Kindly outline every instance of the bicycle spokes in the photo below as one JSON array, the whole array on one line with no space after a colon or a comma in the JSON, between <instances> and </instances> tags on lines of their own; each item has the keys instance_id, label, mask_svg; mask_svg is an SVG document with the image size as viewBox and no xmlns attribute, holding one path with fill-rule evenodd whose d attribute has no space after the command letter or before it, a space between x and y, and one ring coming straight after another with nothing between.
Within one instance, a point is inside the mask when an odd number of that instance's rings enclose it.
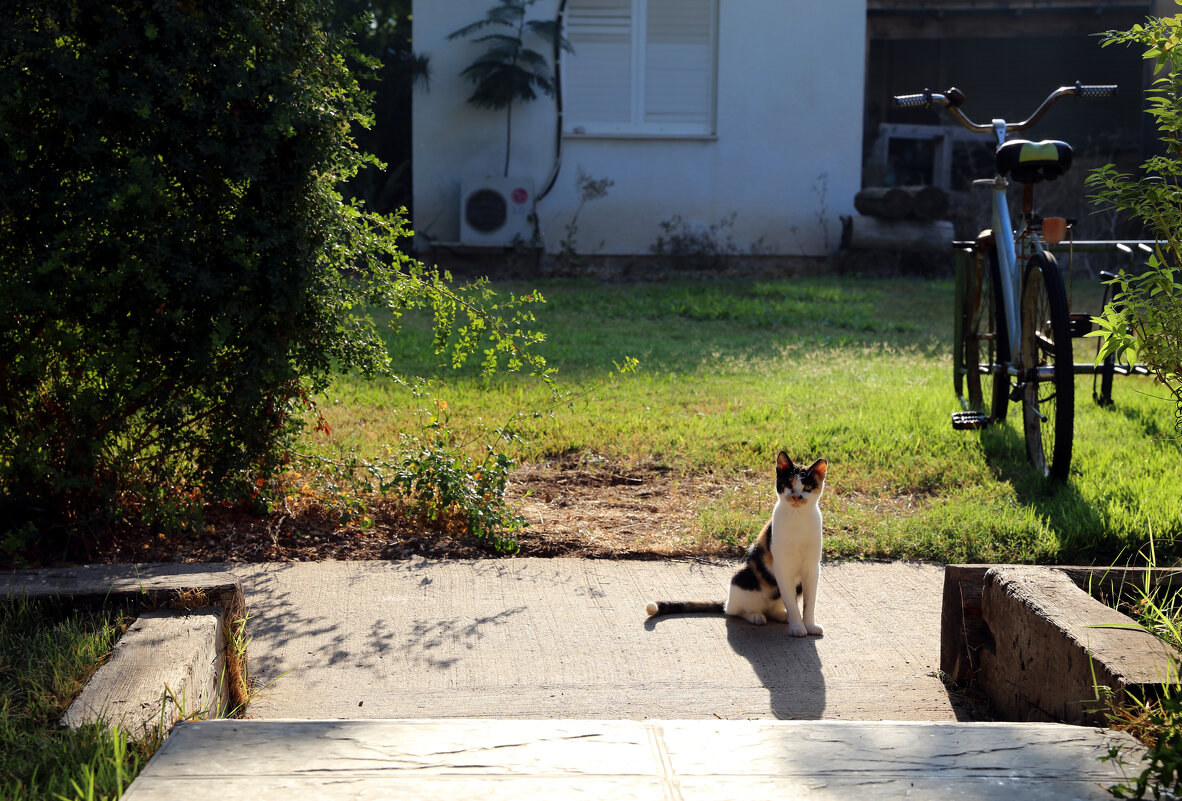
<instances>
[{"instance_id":1,"label":"bicycle spokes","mask_svg":"<svg viewBox=\"0 0 1182 801\"><path fill-rule=\"evenodd\" d=\"M1071 458L1074 409L1074 379L1070 320L1065 293L1055 260L1048 254L1036 254L1027 265L1023 285L1021 311L1021 338L1019 359L1020 391L1028 459L1043 475L1061 479L1067 477Z\"/></svg>"}]
</instances>

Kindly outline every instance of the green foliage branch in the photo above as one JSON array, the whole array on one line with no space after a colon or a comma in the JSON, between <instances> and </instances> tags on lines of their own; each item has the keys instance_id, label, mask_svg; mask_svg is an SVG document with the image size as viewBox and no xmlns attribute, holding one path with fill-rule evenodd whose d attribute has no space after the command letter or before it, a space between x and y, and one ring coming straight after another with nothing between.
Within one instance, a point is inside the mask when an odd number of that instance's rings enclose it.
<instances>
[{"instance_id":1,"label":"green foliage branch","mask_svg":"<svg viewBox=\"0 0 1182 801\"><path fill-rule=\"evenodd\" d=\"M542 337L528 329L537 296L495 298L486 286L455 288L448 277L405 257L398 244L409 232L402 216L381 216L341 197L339 186L376 160L355 148L350 128L370 124L369 100L351 69L374 67L326 23L334 9L327 0L114 0L100 4L81 0L20 1L0 8L0 13L0 242L0 521L18 537L65 535L114 518L154 520L218 498L255 497L290 457L294 443L336 370L390 376L389 358L370 310L429 307L436 317L436 345L457 364L477 354L486 370L525 369L548 380L550 369L531 349Z\"/></svg>"},{"instance_id":2,"label":"green foliage branch","mask_svg":"<svg viewBox=\"0 0 1182 801\"><path fill-rule=\"evenodd\" d=\"M1092 172L1087 180L1097 202L1137 218L1159 242L1144 271L1138 274L1121 273L1113 282L1116 289L1113 300L1094 321L1098 329L1090 335L1102 338L1098 362L1112 355L1130 363L1143 362L1175 398L1176 429L1182 433L1182 287L1175 277L1182 260L1182 45L1182 15L1171 17L1151 17L1126 31L1110 31L1103 35L1102 46L1129 45L1143 47L1145 59L1153 61L1158 75L1147 93L1149 114L1154 118L1165 151L1143 162L1140 176L1121 172L1110 164Z\"/></svg>"}]
</instances>

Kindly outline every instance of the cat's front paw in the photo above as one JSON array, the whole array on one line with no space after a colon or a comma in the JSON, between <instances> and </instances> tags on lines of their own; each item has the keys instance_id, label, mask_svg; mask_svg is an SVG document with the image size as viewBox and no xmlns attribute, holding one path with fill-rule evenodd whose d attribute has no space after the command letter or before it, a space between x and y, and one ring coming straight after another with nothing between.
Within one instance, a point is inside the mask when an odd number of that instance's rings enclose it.
<instances>
[{"instance_id":1,"label":"cat's front paw","mask_svg":"<svg viewBox=\"0 0 1182 801\"><path fill-rule=\"evenodd\" d=\"M763 625L766 623L766 619L764 615L759 613L753 613L745 616L745 619L754 625Z\"/></svg>"},{"instance_id":2,"label":"cat's front paw","mask_svg":"<svg viewBox=\"0 0 1182 801\"><path fill-rule=\"evenodd\" d=\"M805 637L808 633L805 626L801 623L790 623L788 627L788 635L795 637Z\"/></svg>"},{"instance_id":3,"label":"cat's front paw","mask_svg":"<svg viewBox=\"0 0 1182 801\"><path fill-rule=\"evenodd\" d=\"M815 624L805 624L806 631L810 635L819 636L823 636L824 630L822 625L813 623Z\"/></svg>"}]
</instances>

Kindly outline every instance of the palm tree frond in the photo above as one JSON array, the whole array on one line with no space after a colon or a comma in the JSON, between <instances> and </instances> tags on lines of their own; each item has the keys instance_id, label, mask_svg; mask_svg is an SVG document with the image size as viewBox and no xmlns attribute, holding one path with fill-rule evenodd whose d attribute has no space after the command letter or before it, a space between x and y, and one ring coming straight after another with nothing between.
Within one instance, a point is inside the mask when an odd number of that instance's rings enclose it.
<instances>
[{"instance_id":1,"label":"palm tree frond","mask_svg":"<svg viewBox=\"0 0 1182 801\"><path fill-rule=\"evenodd\" d=\"M482 36L472 40L474 43L493 42L497 42L505 45L513 49L515 49L521 46L521 40L519 37L496 33Z\"/></svg>"},{"instance_id":2,"label":"palm tree frond","mask_svg":"<svg viewBox=\"0 0 1182 801\"><path fill-rule=\"evenodd\" d=\"M448 35L446 39L451 40L467 36L492 24L509 25L509 23L493 20L486 19L472 23L457 30Z\"/></svg>"},{"instance_id":3,"label":"palm tree frond","mask_svg":"<svg viewBox=\"0 0 1182 801\"><path fill-rule=\"evenodd\" d=\"M549 63L545 56L532 50L523 49L515 53L515 61L521 64L531 70L536 71L540 69L549 71Z\"/></svg>"},{"instance_id":4,"label":"palm tree frond","mask_svg":"<svg viewBox=\"0 0 1182 801\"><path fill-rule=\"evenodd\" d=\"M485 46L483 54L460 73L475 86L468 102L477 107L493 109L506 109L506 136L505 175L509 174L512 133L512 106L514 102L528 102L536 99L539 91L551 96L555 90L550 65L545 56L525 45L526 34L573 52L573 48L562 36L556 21L526 20L527 9L538 0L498 0L499 4L488 10L483 18L450 34L447 39L467 37L493 26L509 27L511 32L493 30L476 38L473 42Z\"/></svg>"},{"instance_id":5,"label":"palm tree frond","mask_svg":"<svg viewBox=\"0 0 1182 801\"><path fill-rule=\"evenodd\" d=\"M526 23L527 27L535 34L552 45L556 43L564 50L568 52L574 52L573 46L561 33L561 28L556 20L533 20Z\"/></svg>"}]
</instances>

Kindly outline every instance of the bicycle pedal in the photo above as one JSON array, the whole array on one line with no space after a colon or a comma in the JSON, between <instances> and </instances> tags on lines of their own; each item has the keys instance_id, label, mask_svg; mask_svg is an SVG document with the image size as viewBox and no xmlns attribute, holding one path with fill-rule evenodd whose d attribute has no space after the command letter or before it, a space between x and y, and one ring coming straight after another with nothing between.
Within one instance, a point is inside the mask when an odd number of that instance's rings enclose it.
<instances>
[{"instance_id":1,"label":"bicycle pedal","mask_svg":"<svg viewBox=\"0 0 1182 801\"><path fill-rule=\"evenodd\" d=\"M966 430L979 429L985 427L991 422L991 417L980 411L964 411L962 412L955 412L951 414L953 428L957 430Z\"/></svg>"},{"instance_id":2,"label":"bicycle pedal","mask_svg":"<svg viewBox=\"0 0 1182 801\"><path fill-rule=\"evenodd\" d=\"M1070 336L1073 338L1080 338L1085 336L1093 330L1091 315L1084 313L1070 313Z\"/></svg>"}]
</instances>

